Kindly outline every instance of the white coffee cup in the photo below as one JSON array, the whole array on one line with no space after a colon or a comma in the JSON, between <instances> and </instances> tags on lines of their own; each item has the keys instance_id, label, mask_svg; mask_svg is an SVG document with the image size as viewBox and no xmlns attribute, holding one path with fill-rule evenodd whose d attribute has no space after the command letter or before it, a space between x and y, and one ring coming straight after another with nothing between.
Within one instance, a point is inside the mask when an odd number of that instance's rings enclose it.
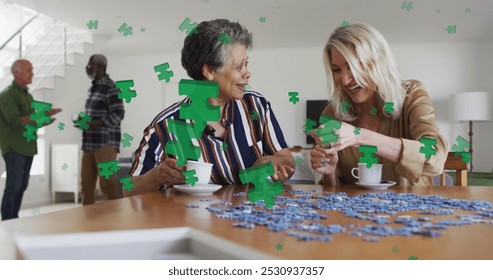
<instances>
[{"instance_id":1,"label":"white coffee cup","mask_svg":"<svg viewBox=\"0 0 493 280\"><path fill-rule=\"evenodd\" d=\"M196 171L196 175L195 175L198 179L198 184L208 184L210 181L211 174L213 165L212 163L200 162L196 161L188 160L186 169L187 171L194 170Z\"/></svg>"},{"instance_id":2,"label":"white coffee cup","mask_svg":"<svg viewBox=\"0 0 493 280\"><path fill-rule=\"evenodd\" d=\"M359 179L359 183L368 184L379 184L381 183L382 173L382 164L372 164L370 168L367 168L366 163L358 163L358 167L353 168L351 171L352 176L355 178ZM356 175L355 173L356 169L358 174Z\"/></svg>"}]
</instances>

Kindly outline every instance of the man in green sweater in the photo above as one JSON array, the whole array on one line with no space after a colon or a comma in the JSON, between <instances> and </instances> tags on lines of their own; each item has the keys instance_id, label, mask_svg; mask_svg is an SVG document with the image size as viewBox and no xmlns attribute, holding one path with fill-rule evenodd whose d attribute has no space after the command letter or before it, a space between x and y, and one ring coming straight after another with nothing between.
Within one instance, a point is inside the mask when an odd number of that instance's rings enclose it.
<instances>
[{"instance_id":1,"label":"man in green sweater","mask_svg":"<svg viewBox=\"0 0 493 280\"><path fill-rule=\"evenodd\" d=\"M31 167L34 155L37 154L37 145L36 140L27 139L23 134L25 130L25 125L37 126L36 122L30 119L30 115L33 111L31 108L32 96L28 91L27 85L32 84L33 70L33 66L28 60L20 59L14 62L11 67L11 71L14 77L13 83L0 93L0 146L2 155L6 163L7 178L1 206L1 212L2 220L17 218L24 192L27 189ZM53 108L46 115L52 116L62 110ZM49 125L55 120L52 118Z\"/></svg>"}]
</instances>

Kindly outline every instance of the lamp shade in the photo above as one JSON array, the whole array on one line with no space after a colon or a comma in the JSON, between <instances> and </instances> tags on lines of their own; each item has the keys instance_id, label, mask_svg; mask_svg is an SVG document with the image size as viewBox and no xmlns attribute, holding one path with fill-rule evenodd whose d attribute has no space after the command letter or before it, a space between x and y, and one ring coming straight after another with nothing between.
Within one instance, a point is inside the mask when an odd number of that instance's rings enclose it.
<instances>
[{"instance_id":1,"label":"lamp shade","mask_svg":"<svg viewBox=\"0 0 493 280\"><path fill-rule=\"evenodd\" d=\"M450 100L450 116L453 121L488 121L492 118L491 113L491 94L484 92L475 91L473 92L464 92L458 93L451 95Z\"/></svg>"}]
</instances>

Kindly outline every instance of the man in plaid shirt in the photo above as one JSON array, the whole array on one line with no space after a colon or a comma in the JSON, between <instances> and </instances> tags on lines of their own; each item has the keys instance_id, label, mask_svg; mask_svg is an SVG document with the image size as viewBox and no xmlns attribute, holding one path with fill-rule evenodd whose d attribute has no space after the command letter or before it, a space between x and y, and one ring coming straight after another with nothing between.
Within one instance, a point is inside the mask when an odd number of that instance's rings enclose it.
<instances>
[{"instance_id":1,"label":"man in plaid shirt","mask_svg":"<svg viewBox=\"0 0 493 280\"><path fill-rule=\"evenodd\" d=\"M91 56L86 67L87 74L92 81L92 85L88 92L88 97L85 104L85 114L91 117L88 129L83 130L83 136L82 151L83 149L81 178L83 205L95 204L95 193L96 183L98 176L98 163L115 161L119 152L121 135L121 130L120 126L125 113L122 99L118 98L119 89L116 88L115 83L106 72L107 64L107 60L105 56L100 54L96 54ZM116 172L107 179L102 173L99 177L100 181L100 188L108 199L116 199L120 197L120 193L117 189Z\"/></svg>"}]
</instances>

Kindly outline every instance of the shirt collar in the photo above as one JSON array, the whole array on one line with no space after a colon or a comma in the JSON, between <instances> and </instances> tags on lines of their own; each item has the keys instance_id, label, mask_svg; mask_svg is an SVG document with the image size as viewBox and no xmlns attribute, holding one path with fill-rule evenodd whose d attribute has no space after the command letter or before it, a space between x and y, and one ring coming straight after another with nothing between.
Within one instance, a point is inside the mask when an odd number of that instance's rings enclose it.
<instances>
[{"instance_id":1,"label":"shirt collar","mask_svg":"<svg viewBox=\"0 0 493 280\"><path fill-rule=\"evenodd\" d=\"M12 86L16 89L23 92L28 93L28 88L23 88L18 84L15 82L15 79L12 83Z\"/></svg>"},{"instance_id":2,"label":"shirt collar","mask_svg":"<svg viewBox=\"0 0 493 280\"><path fill-rule=\"evenodd\" d=\"M235 100L230 100L232 101L227 102L223 111L223 115L219 121L223 123L227 130L233 123L234 119L234 113ZM216 130L209 125L207 125L204 130L207 136L208 135L213 135L215 131ZM191 100L188 96L183 103L187 104L191 103ZM192 120L192 123L195 124L195 121Z\"/></svg>"},{"instance_id":3,"label":"shirt collar","mask_svg":"<svg viewBox=\"0 0 493 280\"><path fill-rule=\"evenodd\" d=\"M94 79L92 82L93 85L99 85L103 83L103 80L109 79L109 75L107 74L104 75L104 76L99 79Z\"/></svg>"}]
</instances>

